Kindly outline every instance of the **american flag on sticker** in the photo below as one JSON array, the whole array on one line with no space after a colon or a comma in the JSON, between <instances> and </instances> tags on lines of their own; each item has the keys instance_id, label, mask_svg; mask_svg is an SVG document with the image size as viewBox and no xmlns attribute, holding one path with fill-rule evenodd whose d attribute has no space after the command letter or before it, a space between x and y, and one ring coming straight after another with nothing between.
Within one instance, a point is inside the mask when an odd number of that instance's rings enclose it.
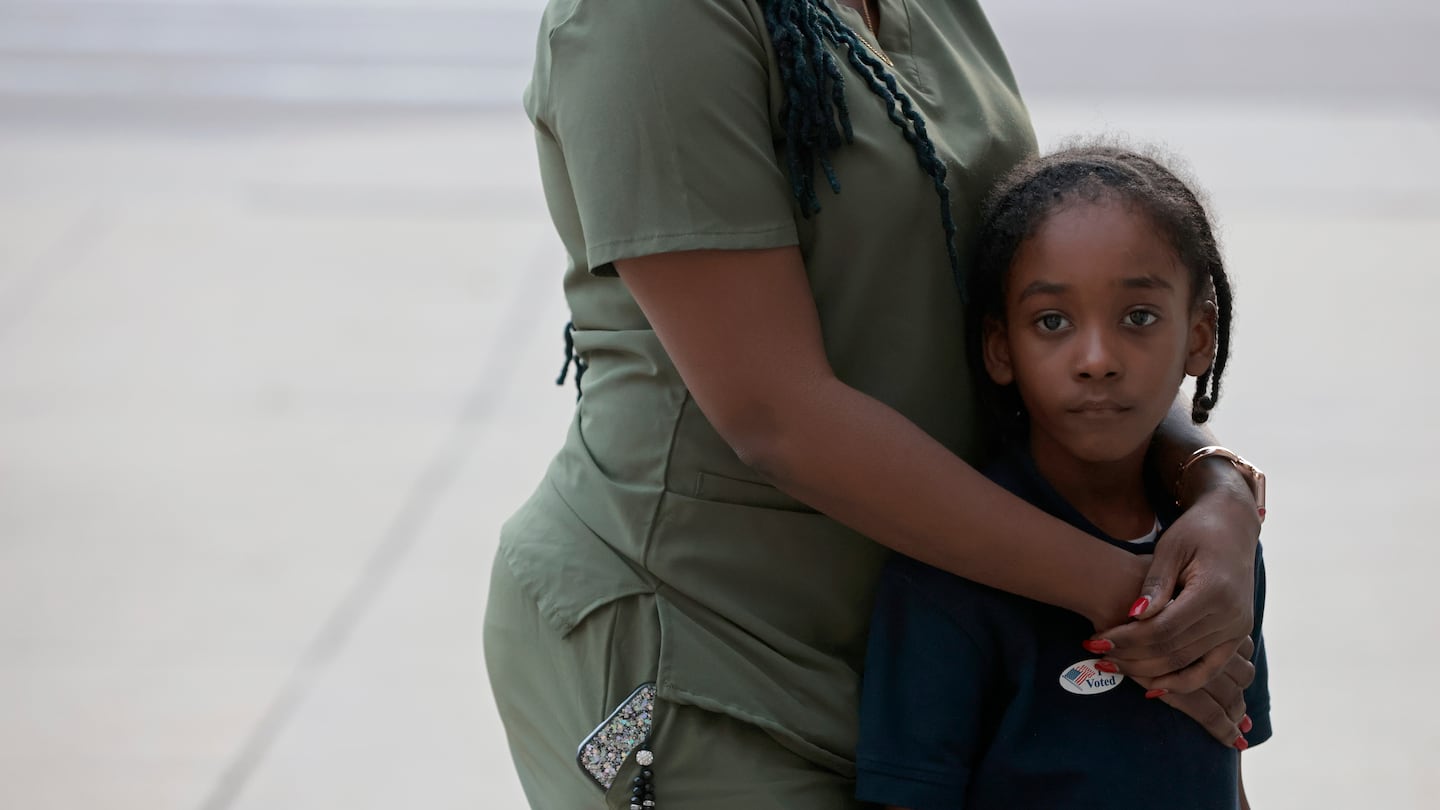
<instances>
[{"instance_id":1,"label":"american flag on sticker","mask_svg":"<svg viewBox=\"0 0 1440 810\"><path fill-rule=\"evenodd\" d=\"M1097 671L1084 664L1078 664L1064 673L1063 677L1067 680L1078 685L1084 681L1096 675Z\"/></svg>"}]
</instances>

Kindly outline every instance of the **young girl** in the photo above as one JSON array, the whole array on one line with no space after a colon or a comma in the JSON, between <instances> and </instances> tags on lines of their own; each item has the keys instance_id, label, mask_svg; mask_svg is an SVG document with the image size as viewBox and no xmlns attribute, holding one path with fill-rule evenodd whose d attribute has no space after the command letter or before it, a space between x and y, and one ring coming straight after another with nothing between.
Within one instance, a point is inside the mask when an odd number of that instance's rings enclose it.
<instances>
[{"instance_id":1,"label":"young girl","mask_svg":"<svg viewBox=\"0 0 1440 810\"><path fill-rule=\"evenodd\" d=\"M1147 447L1187 375L1197 376L1192 418L1203 423L1218 397L1230 335L1230 287L1206 211L1189 188L1157 161L1119 148L1093 146L1070 149L1023 164L1003 180L985 209L977 260L968 281L972 360L1004 440L986 474L1006 489L1105 542L1141 554L1151 553L1176 510L1145 463ZM1074 641L1090 628L1082 616L973 583L899 555L883 573L874 611L863 687L857 794L861 800L916 810L1089 807L1216 810L1247 806L1239 776L1239 751L1270 737L1265 654L1260 634L1265 576L1257 550L1253 682L1245 692L1247 717L1238 722L1244 735L1227 747L1115 666Z\"/></svg>"}]
</instances>

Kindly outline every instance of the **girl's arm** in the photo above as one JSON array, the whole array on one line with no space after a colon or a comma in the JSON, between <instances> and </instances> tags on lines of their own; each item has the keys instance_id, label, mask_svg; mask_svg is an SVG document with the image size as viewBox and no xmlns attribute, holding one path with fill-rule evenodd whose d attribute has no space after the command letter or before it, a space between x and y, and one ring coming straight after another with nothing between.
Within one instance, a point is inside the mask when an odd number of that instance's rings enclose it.
<instances>
[{"instance_id":1,"label":"girl's arm","mask_svg":"<svg viewBox=\"0 0 1440 810\"><path fill-rule=\"evenodd\" d=\"M927 563L1001 589L1079 612L1101 628L1123 622L1144 578L1144 560L1094 540L994 485L894 410L837 380L826 359L817 314L797 247L751 251L695 251L617 261L616 266L706 416L742 459L782 490L888 546ZM1180 651L1235 642L1247 632L1251 598L1209 588L1196 578L1185 610L1231 617L1223 626L1237 628L1234 640L1206 625L1167 622L1152 641ZM1229 655L1199 667L1206 680L1228 661Z\"/></svg>"}]
</instances>

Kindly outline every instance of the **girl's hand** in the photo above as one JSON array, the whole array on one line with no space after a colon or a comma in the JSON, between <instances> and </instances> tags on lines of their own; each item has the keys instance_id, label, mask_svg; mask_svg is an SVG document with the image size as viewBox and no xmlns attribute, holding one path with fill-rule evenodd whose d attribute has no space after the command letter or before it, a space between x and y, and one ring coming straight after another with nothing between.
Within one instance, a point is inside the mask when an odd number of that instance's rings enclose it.
<instances>
[{"instance_id":1,"label":"girl's hand","mask_svg":"<svg viewBox=\"0 0 1440 810\"><path fill-rule=\"evenodd\" d=\"M1136 603L1136 621L1098 633L1086 646L1093 651L1103 653L1127 675L1153 679L1153 687L1173 693L1195 692L1220 675L1242 644L1248 642L1254 619L1254 562L1260 522L1249 492L1220 487L1201 496L1165 533L1164 541L1159 544L1144 583L1142 599ZM1178 584L1181 590L1172 602L1168 600Z\"/></svg>"},{"instance_id":2,"label":"girl's hand","mask_svg":"<svg viewBox=\"0 0 1440 810\"><path fill-rule=\"evenodd\" d=\"M1146 696L1161 701L1185 714L1200 724L1214 737L1224 745L1242 750L1247 746L1243 736L1250 726L1245 710L1244 691L1255 678L1255 669L1250 659L1254 650L1253 642L1247 636L1217 675L1200 689L1187 694L1170 692L1156 688L1154 680L1136 676L1135 681L1147 689Z\"/></svg>"}]
</instances>

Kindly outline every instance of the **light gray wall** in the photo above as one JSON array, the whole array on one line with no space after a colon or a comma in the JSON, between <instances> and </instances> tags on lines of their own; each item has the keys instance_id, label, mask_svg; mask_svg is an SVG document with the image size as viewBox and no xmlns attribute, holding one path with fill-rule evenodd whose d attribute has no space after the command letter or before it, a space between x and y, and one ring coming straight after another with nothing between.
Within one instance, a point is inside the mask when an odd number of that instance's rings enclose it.
<instances>
[{"instance_id":1,"label":"light gray wall","mask_svg":"<svg viewBox=\"0 0 1440 810\"><path fill-rule=\"evenodd\" d=\"M542 3L538 0L419 0L408 2L194 0L188 3L3 0L0 4L0 94L46 97L193 98L468 107L514 104L525 80ZM1440 64L1429 45L1440 40L1440 10L1421 0L1387 0L1375 3L1219 0L1203 4L1163 4L1124 0L1063 3L1050 0L991 2L988 10L1028 95L1214 95L1435 105L1440 97Z\"/></svg>"}]
</instances>

